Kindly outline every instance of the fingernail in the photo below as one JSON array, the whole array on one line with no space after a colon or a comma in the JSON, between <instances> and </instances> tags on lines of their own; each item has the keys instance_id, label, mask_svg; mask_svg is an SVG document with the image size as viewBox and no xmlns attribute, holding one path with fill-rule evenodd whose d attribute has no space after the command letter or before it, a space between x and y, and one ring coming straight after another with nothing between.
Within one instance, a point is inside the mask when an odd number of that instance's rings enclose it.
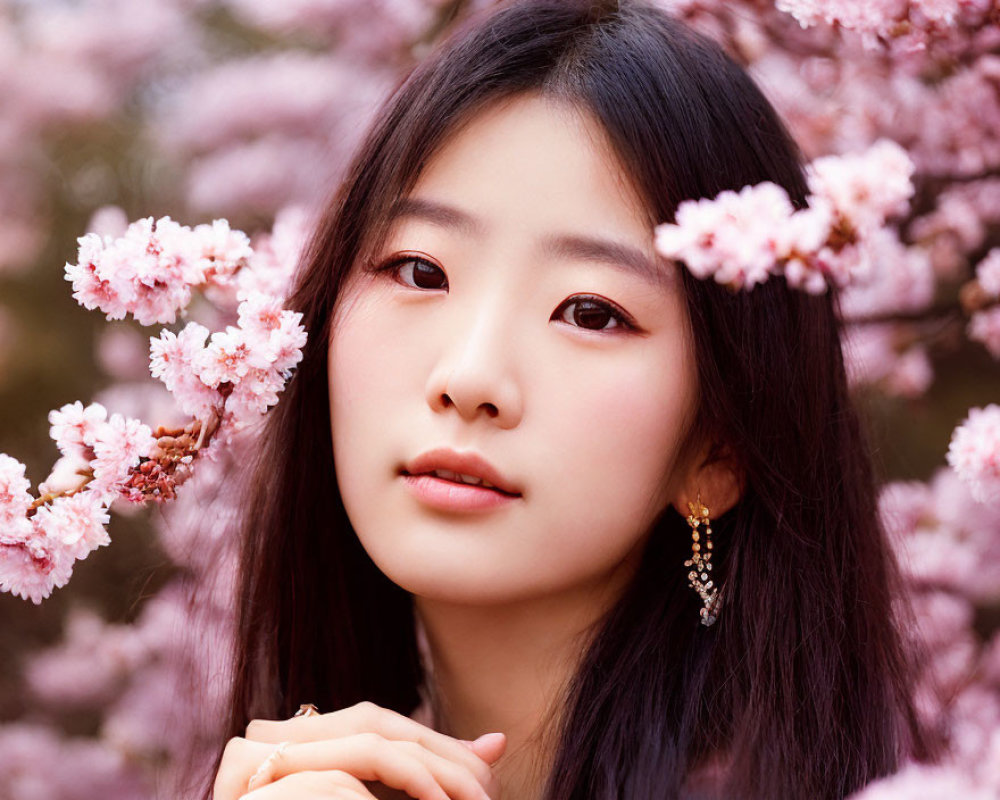
<instances>
[{"instance_id":1,"label":"fingernail","mask_svg":"<svg viewBox=\"0 0 1000 800\"><path fill-rule=\"evenodd\" d=\"M494 732L481 735L474 741L458 739L461 743L471 749L478 745L495 743L497 741L497 737L505 737L505 734L498 732Z\"/></svg>"}]
</instances>

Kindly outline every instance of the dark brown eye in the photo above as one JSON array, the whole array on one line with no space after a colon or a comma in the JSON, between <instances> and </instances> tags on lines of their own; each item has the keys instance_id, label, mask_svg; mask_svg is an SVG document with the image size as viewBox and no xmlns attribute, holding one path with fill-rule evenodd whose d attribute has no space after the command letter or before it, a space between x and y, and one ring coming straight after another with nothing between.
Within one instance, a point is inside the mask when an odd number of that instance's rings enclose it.
<instances>
[{"instance_id":1,"label":"dark brown eye","mask_svg":"<svg viewBox=\"0 0 1000 800\"><path fill-rule=\"evenodd\" d=\"M593 329L601 329L606 327L613 318L609 309L590 302L581 302L573 304L574 308L573 317L574 323L581 327Z\"/></svg>"},{"instance_id":2,"label":"dark brown eye","mask_svg":"<svg viewBox=\"0 0 1000 800\"><path fill-rule=\"evenodd\" d=\"M417 258L409 258L395 263L394 270L399 277L400 281L407 285L423 289L442 289L447 288L447 279L440 267L426 260Z\"/></svg>"},{"instance_id":3,"label":"dark brown eye","mask_svg":"<svg viewBox=\"0 0 1000 800\"><path fill-rule=\"evenodd\" d=\"M609 304L590 298L583 297L565 304L554 314L555 318L581 328L589 330L598 330L627 329L632 327L626 316Z\"/></svg>"}]
</instances>

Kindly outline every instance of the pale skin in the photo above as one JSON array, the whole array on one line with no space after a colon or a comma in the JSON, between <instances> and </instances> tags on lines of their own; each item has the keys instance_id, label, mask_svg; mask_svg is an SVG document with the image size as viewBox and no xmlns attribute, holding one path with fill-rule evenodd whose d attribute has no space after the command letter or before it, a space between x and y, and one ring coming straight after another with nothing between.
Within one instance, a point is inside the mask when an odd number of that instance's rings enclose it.
<instances>
[{"instance_id":1,"label":"pale skin","mask_svg":"<svg viewBox=\"0 0 1000 800\"><path fill-rule=\"evenodd\" d=\"M653 224L599 126L588 114L563 102L528 93L485 108L451 136L426 166L376 259L380 273L356 269L337 307L329 351L331 419L339 488L353 526L373 561L389 578L412 594L433 662L434 728L370 704L283 722L256 721L228 747L216 784L215 800L235 800L247 791L247 782L279 741L293 741L254 786L252 800L311 797L530 800L540 799L551 758L562 693L578 664L590 631L620 595L633 574L653 522L670 503L685 517L698 492L714 518L735 505L742 487L726 461L705 462L709 441L684 458L679 448L697 407L697 372L676 267L658 259L653 248ZM479 453L520 486L523 496L494 512L450 512L427 507L402 484L400 466L435 446Z\"/></svg>"}]
</instances>

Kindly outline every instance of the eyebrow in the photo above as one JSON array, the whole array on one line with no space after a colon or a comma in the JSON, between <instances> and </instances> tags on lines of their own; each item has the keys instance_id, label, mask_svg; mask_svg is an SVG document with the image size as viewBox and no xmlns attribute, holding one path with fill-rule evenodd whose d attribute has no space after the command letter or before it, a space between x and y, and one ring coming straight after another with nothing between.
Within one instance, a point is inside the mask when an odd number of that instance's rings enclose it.
<instances>
[{"instance_id":1,"label":"eyebrow","mask_svg":"<svg viewBox=\"0 0 1000 800\"><path fill-rule=\"evenodd\" d=\"M659 287L670 286L673 282L671 272L636 247L601 237L568 234L546 237L543 241L542 252L551 257L602 263L637 277L646 282ZM408 197L399 200L391 207L389 215L390 224L401 218L413 218L458 231L469 237L482 237L485 233L485 225L473 215L442 203L420 198Z\"/></svg>"}]
</instances>

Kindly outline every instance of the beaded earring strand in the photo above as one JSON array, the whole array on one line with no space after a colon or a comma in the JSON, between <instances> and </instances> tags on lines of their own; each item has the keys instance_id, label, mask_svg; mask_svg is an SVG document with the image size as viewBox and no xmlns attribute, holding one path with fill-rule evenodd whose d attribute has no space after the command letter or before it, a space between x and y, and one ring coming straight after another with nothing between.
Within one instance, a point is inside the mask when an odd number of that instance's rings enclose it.
<instances>
[{"instance_id":1,"label":"beaded earring strand","mask_svg":"<svg viewBox=\"0 0 1000 800\"><path fill-rule=\"evenodd\" d=\"M700 611L702 625L710 626L717 620L718 590L711 579L712 566L711 561L712 547L709 509L701 503L699 490L696 502L688 502L690 513L686 520L692 528L692 557L684 562L684 566L693 568L688 574L689 583L702 599L704 606ZM702 550L699 526L705 524L705 549Z\"/></svg>"}]
</instances>

